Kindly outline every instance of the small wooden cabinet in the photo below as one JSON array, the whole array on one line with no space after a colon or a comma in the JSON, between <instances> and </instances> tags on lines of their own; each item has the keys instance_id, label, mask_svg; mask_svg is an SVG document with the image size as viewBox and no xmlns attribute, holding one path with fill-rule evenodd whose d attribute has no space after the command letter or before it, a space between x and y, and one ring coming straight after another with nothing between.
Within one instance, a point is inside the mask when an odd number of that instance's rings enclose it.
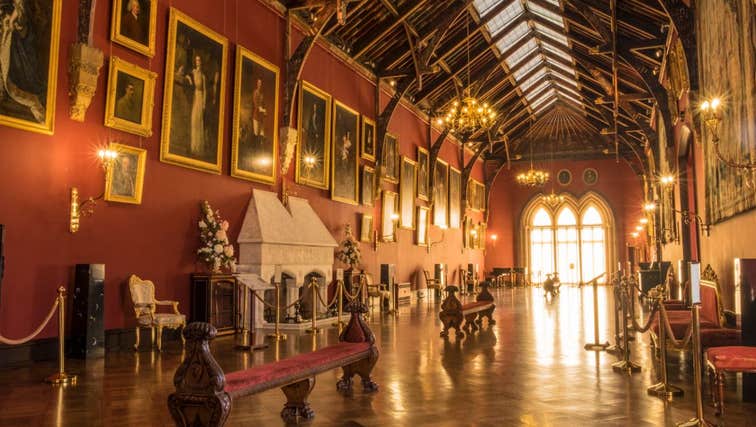
<instances>
[{"instance_id":1,"label":"small wooden cabinet","mask_svg":"<svg viewBox=\"0 0 756 427\"><path fill-rule=\"evenodd\" d=\"M223 274L191 274L191 308L190 317L191 321L198 321L210 323L218 329L218 335L234 333L238 314L238 304L236 300L237 281L233 275Z\"/></svg>"}]
</instances>

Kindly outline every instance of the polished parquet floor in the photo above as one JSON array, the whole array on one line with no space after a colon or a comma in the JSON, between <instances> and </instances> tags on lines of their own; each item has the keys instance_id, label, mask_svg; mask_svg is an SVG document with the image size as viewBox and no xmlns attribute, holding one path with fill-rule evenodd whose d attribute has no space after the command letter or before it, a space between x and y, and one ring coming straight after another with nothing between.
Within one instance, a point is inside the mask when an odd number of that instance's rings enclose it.
<instances>
[{"instance_id":1,"label":"polished parquet floor","mask_svg":"<svg viewBox=\"0 0 756 427\"><path fill-rule=\"evenodd\" d=\"M691 355L670 351L670 379L685 390L685 396L670 403L646 395L646 388L657 381L646 336L639 335L633 346L633 360L643 366L643 371L630 376L613 372L614 355L584 351L583 344L593 341L592 290L563 287L560 297L545 300L541 289L495 289L497 324L461 341L439 339L438 302L423 300L402 309L395 315L374 314L369 323L376 335L382 353L373 375L381 391L366 396L357 387L353 396L338 395L334 386L340 372L336 370L318 376L310 401L317 417L305 426L557 426L672 426L695 416ZM0 426L172 426L166 405L176 367L183 356L179 342L167 342L163 353L123 351L108 353L105 359L87 362L70 360L69 371L80 374L78 386L57 389L41 383L42 378L56 369L55 363L41 363L0 370ZM211 347L223 370L230 371L299 353L337 341L335 329L314 338L308 335L292 335L285 342L251 354L233 350L233 337L218 338ZM236 401L227 426L284 426L279 416L285 398L279 390L272 390ZM704 400L707 419L723 426L756 426L756 404L740 402L737 376L728 377L725 417L715 417L707 394ZM609 341L613 311L607 297L610 287L599 288L601 341Z\"/></svg>"}]
</instances>

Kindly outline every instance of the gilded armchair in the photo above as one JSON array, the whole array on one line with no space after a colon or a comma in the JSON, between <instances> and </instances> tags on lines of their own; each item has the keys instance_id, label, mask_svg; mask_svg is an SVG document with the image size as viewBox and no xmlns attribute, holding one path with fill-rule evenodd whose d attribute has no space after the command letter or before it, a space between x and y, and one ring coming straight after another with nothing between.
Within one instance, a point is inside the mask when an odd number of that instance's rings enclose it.
<instances>
[{"instance_id":1,"label":"gilded armchair","mask_svg":"<svg viewBox=\"0 0 756 427\"><path fill-rule=\"evenodd\" d=\"M155 288L153 282L149 280L143 280L135 275L131 275L129 279L129 288L135 312L136 320L136 325L135 329L136 337L134 348L137 351L140 343L140 328L151 328L151 340L153 344L157 341L157 349L161 352L162 342L162 334L163 328L174 329L183 328L186 324L186 319L185 315L181 314L178 309L178 301L163 300L155 300ZM157 306L172 306L173 313L157 313ZM184 342L183 334L181 334L182 345Z\"/></svg>"}]
</instances>

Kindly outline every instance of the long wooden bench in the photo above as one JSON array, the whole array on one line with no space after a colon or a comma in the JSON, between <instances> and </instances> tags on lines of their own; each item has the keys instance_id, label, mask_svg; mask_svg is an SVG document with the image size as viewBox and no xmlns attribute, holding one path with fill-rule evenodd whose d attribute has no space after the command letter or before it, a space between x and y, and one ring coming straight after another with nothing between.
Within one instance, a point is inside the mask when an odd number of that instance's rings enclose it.
<instances>
[{"instance_id":1,"label":"long wooden bench","mask_svg":"<svg viewBox=\"0 0 756 427\"><path fill-rule=\"evenodd\" d=\"M465 304L461 303L454 293L460 290L455 286L449 286L444 289L448 294L442 304L442 310L439 314L439 318L443 324L443 328L440 334L441 337L448 337L450 328L456 328L456 337L464 337L463 329L469 334L479 329L484 317L488 317L488 324L491 325L495 324L492 314L495 308L493 301L493 297L488 290L489 286L489 282L485 281L481 283L481 292L476 296L476 301Z\"/></svg>"},{"instance_id":2,"label":"long wooden bench","mask_svg":"<svg viewBox=\"0 0 756 427\"><path fill-rule=\"evenodd\" d=\"M288 423L297 422L300 418L309 419L315 416L307 400L314 386L316 375L341 366L344 374L337 384L337 390L346 393L351 392L354 374L360 375L364 392L378 391L378 385L372 381L370 374L379 357L374 335L362 318L368 307L356 300L345 308L351 313L351 319L339 338L339 343L311 352L224 375L222 370L210 352L209 343L217 333L217 329L208 323L198 322L189 324L183 331L186 342L186 357L175 373L174 379L175 391L168 397L168 407L176 425L181 427L222 426L228 417L235 399L280 387L287 399L281 414L282 418Z\"/></svg>"}]
</instances>

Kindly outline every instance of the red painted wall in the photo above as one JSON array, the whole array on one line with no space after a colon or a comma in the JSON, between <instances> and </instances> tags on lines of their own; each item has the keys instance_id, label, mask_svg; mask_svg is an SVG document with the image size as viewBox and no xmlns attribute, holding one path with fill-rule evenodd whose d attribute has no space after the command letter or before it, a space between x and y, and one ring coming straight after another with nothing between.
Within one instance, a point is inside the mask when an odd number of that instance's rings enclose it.
<instances>
[{"instance_id":1,"label":"red painted wall","mask_svg":"<svg viewBox=\"0 0 756 427\"><path fill-rule=\"evenodd\" d=\"M6 275L1 288L0 333L13 338L29 333L42 319L53 302L57 286L69 284L75 263L106 263L105 324L107 329L133 327L134 321L126 281L132 272L155 281L160 299L177 299L183 312L189 309L189 275L204 268L196 262L195 252L199 243L196 227L200 200L208 199L231 224L230 237L234 242L253 187L269 190L278 189L229 177L234 47L238 43L283 68L285 20L257 1L220 0L211 2L186 0L159 1L157 15L157 54L151 60L109 41L110 2L97 2L94 43L106 56L95 96L83 124L68 119L68 86L67 66L70 47L75 38L76 8L63 8L54 136L46 136L0 126L0 223L6 224ZM217 176L159 162L166 31L169 5L177 8L230 40L223 150L223 173ZM69 187L77 186L84 197L102 193L103 175L94 156L94 148L111 140L148 149L142 205L98 202L93 216L83 218L79 233L68 233ZM108 68L107 63L112 54L159 74L153 114L153 136L147 139L103 127ZM400 230L397 244L382 244L377 252L362 244L365 269L377 276L380 262L397 263L399 281L411 281L413 273L438 261L454 266L469 262L483 263L482 251L462 250L461 230L447 230L444 243L434 247L430 256L425 249L414 245L414 233L409 230ZM318 45L307 62L302 76L360 112L373 117L375 86ZM294 194L308 199L339 242L346 222L358 229L358 212L373 212L374 218L380 218L380 208L358 207L331 201L327 192L293 184L293 164L287 179ZM401 153L415 160L416 144L426 144L428 124L400 105L390 122L389 131L399 136ZM458 169L458 146L446 143L440 156ZM440 240L440 229L431 228L431 239ZM54 323L41 336L56 336ZM473 174L481 178L480 163Z\"/></svg>"},{"instance_id":2,"label":"red painted wall","mask_svg":"<svg viewBox=\"0 0 756 427\"><path fill-rule=\"evenodd\" d=\"M626 163L607 159L586 161L555 161L553 167L548 166L554 180L557 170L568 169L572 174L572 182L565 187L554 182L554 192L559 193L570 193L578 199L590 191L597 193L607 201L613 211L615 223L616 251L619 261L626 261L627 256L626 245L633 244L630 234L634 229L641 215L643 202L641 181ZM512 166L511 170L503 169L495 180L490 197L490 217L488 230L489 238L487 242L485 259L487 268L500 267L524 266L525 260L520 260L518 254L520 218L525 207L531 199L541 192L551 193L551 183L540 189L534 189L521 186L515 182L515 176L529 168L529 163L519 163ZM582 179L583 170L588 167L596 168L599 178L595 185L586 185ZM490 238L491 234L497 234L496 243Z\"/></svg>"}]
</instances>

